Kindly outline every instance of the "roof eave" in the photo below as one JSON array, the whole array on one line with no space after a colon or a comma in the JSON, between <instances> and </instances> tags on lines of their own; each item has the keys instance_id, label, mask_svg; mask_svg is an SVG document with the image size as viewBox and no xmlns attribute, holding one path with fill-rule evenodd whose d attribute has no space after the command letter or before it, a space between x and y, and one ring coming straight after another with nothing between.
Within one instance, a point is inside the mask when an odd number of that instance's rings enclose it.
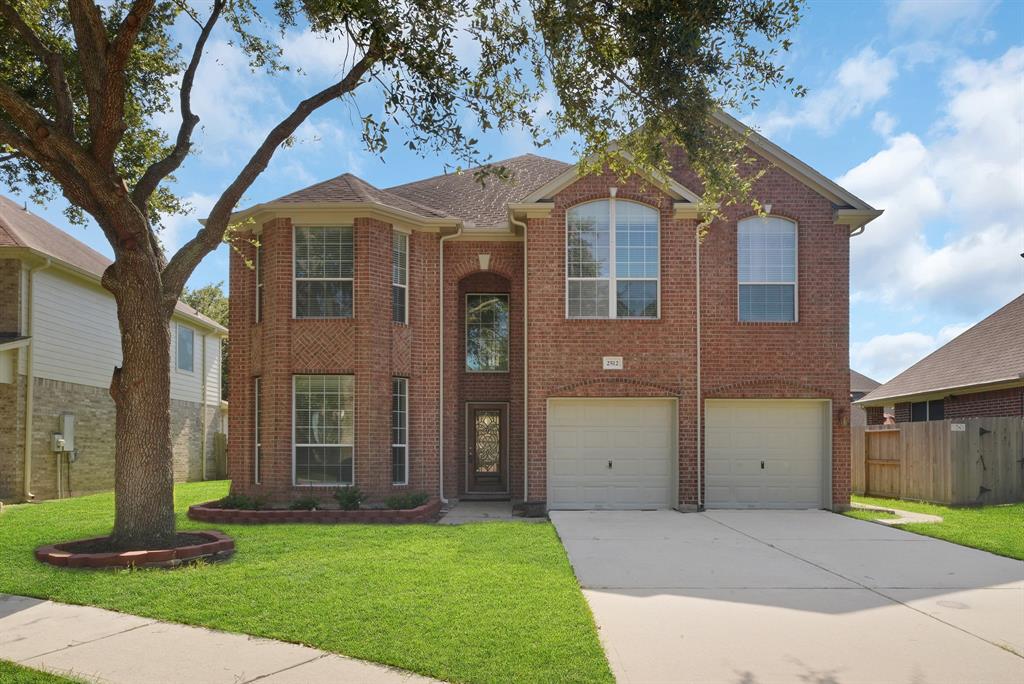
<instances>
[{"instance_id":1,"label":"roof eave","mask_svg":"<svg viewBox=\"0 0 1024 684\"><path fill-rule=\"evenodd\" d=\"M260 231L264 221L282 214L308 213L343 214L353 216L358 213L379 215L409 226L438 230L461 227L465 222L461 219L453 216L437 217L427 217L400 208L373 202L267 202L231 214L230 222L234 225L247 221L252 221L256 232ZM205 218L199 221L205 226Z\"/></svg>"},{"instance_id":2,"label":"roof eave","mask_svg":"<svg viewBox=\"0 0 1024 684\"><path fill-rule=\"evenodd\" d=\"M882 406L894 403L902 403L938 399L954 394L970 394L1019 387L1024 387L1024 377L1011 377L974 384L932 388L911 393L877 395L873 392L853 403L859 406L866 407Z\"/></svg>"}]
</instances>

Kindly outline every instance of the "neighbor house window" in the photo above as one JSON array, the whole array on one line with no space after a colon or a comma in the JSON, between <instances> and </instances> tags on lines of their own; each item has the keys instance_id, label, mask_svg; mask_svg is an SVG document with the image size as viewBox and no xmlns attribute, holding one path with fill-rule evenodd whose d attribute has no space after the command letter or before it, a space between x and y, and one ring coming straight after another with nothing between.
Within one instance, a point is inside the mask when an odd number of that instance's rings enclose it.
<instances>
[{"instance_id":1,"label":"neighbor house window","mask_svg":"<svg viewBox=\"0 0 1024 684\"><path fill-rule=\"evenodd\" d=\"M353 228L349 227L317 227L296 227L294 235L295 318L344 318L353 316L353 292L354 258Z\"/></svg>"},{"instance_id":2,"label":"neighbor house window","mask_svg":"<svg viewBox=\"0 0 1024 684\"><path fill-rule=\"evenodd\" d=\"M262 244L257 244L255 258L256 293L255 306L255 322L259 323L262 319L264 304L264 276L262 260L263 254L263 249Z\"/></svg>"},{"instance_id":3,"label":"neighbor house window","mask_svg":"<svg viewBox=\"0 0 1024 684\"><path fill-rule=\"evenodd\" d=\"M944 419L944 400L940 399L931 401L913 402L911 405L911 422L920 422Z\"/></svg>"},{"instance_id":4,"label":"neighbor house window","mask_svg":"<svg viewBox=\"0 0 1024 684\"><path fill-rule=\"evenodd\" d=\"M192 372L194 369L194 331L190 328L179 323L176 327L176 369Z\"/></svg>"},{"instance_id":5,"label":"neighbor house window","mask_svg":"<svg viewBox=\"0 0 1024 684\"><path fill-rule=\"evenodd\" d=\"M261 439L262 421L261 405L262 403L262 393L261 378L258 377L254 379L254 480L255 484L260 484L261 480L261 471L262 449Z\"/></svg>"},{"instance_id":6,"label":"neighbor house window","mask_svg":"<svg viewBox=\"0 0 1024 684\"><path fill-rule=\"evenodd\" d=\"M392 259L392 306L393 322L407 323L408 293L408 259L409 235L395 230L393 234Z\"/></svg>"},{"instance_id":7,"label":"neighbor house window","mask_svg":"<svg viewBox=\"0 0 1024 684\"><path fill-rule=\"evenodd\" d=\"M797 319L797 225L789 220L771 216L743 219L738 226L738 264L739 320L755 322L791 322Z\"/></svg>"},{"instance_id":8,"label":"neighbor house window","mask_svg":"<svg viewBox=\"0 0 1024 684\"><path fill-rule=\"evenodd\" d=\"M509 298L507 294L467 294L466 299L466 370L473 372L507 372L509 361Z\"/></svg>"},{"instance_id":9,"label":"neighbor house window","mask_svg":"<svg viewBox=\"0 0 1024 684\"><path fill-rule=\"evenodd\" d=\"M579 205L567 211L567 250L566 254L567 280L566 297L568 318L657 318L659 314L659 291L660 261L659 214L656 209L638 203L611 198Z\"/></svg>"},{"instance_id":10,"label":"neighbor house window","mask_svg":"<svg viewBox=\"0 0 1024 684\"><path fill-rule=\"evenodd\" d=\"M296 485L349 485L353 484L354 420L354 377L346 375L295 375L294 380L294 480Z\"/></svg>"},{"instance_id":11,"label":"neighbor house window","mask_svg":"<svg viewBox=\"0 0 1024 684\"><path fill-rule=\"evenodd\" d=\"M398 485L408 484L408 382L406 378L396 378L392 382L392 483Z\"/></svg>"}]
</instances>

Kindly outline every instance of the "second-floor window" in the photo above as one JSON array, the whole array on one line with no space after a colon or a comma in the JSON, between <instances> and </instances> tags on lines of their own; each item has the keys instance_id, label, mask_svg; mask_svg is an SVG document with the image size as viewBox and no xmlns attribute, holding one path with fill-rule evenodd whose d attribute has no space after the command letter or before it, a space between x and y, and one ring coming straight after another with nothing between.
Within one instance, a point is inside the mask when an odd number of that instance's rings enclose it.
<instances>
[{"instance_id":1,"label":"second-floor window","mask_svg":"<svg viewBox=\"0 0 1024 684\"><path fill-rule=\"evenodd\" d=\"M466 370L472 372L507 372L509 368L509 298L507 294L467 294L466 299Z\"/></svg>"},{"instance_id":2,"label":"second-floor window","mask_svg":"<svg viewBox=\"0 0 1024 684\"><path fill-rule=\"evenodd\" d=\"M176 365L177 369L190 372L194 371L194 331L190 328L179 323L176 327Z\"/></svg>"},{"instance_id":3,"label":"second-floor window","mask_svg":"<svg viewBox=\"0 0 1024 684\"><path fill-rule=\"evenodd\" d=\"M308 226L295 228L294 237L294 318L344 318L353 317L354 244L352 227L334 226Z\"/></svg>"},{"instance_id":4,"label":"second-floor window","mask_svg":"<svg viewBox=\"0 0 1024 684\"><path fill-rule=\"evenodd\" d=\"M393 235L392 262L392 315L394 322L403 323L408 323L408 271L409 249L409 234L394 230Z\"/></svg>"},{"instance_id":5,"label":"second-floor window","mask_svg":"<svg viewBox=\"0 0 1024 684\"><path fill-rule=\"evenodd\" d=\"M659 214L655 208L634 202L612 198L578 205L567 211L567 251L566 318L658 318L659 312L660 245Z\"/></svg>"},{"instance_id":6,"label":"second-floor window","mask_svg":"<svg viewBox=\"0 0 1024 684\"><path fill-rule=\"evenodd\" d=\"M753 217L739 221L737 238L738 260L739 320L754 322L792 322L797 320L797 225L791 221L778 217Z\"/></svg>"}]
</instances>

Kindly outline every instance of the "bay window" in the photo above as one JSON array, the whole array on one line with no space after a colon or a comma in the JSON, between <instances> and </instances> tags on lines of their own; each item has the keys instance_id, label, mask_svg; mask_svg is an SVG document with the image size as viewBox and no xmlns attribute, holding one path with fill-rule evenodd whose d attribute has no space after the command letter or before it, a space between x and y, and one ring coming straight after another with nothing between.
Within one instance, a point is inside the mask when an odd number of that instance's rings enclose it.
<instances>
[{"instance_id":1,"label":"bay window","mask_svg":"<svg viewBox=\"0 0 1024 684\"><path fill-rule=\"evenodd\" d=\"M352 227L326 226L306 226L294 228L294 276L295 318L345 318L353 316L354 245Z\"/></svg>"},{"instance_id":2,"label":"bay window","mask_svg":"<svg viewBox=\"0 0 1024 684\"><path fill-rule=\"evenodd\" d=\"M354 430L354 375L297 375L293 377L294 481L295 485L320 485L333 486L353 484Z\"/></svg>"}]
</instances>

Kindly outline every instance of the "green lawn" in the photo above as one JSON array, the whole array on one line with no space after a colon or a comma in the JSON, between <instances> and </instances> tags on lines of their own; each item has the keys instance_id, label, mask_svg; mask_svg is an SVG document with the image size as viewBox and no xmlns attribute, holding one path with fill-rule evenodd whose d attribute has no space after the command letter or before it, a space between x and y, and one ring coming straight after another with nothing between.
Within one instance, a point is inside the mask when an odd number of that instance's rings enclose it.
<instances>
[{"instance_id":1,"label":"green lawn","mask_svg":"<svg viewBox=\"0 0 1024 684\"><path fill-rule=\"evenodd\" d=\"M7 661L0 660L0 682L7 684L77 684L80 680L68 678L37 670L26 668Z\"/></svg>"},{"instance_id":2,"label":"green lawn","mask_svg":"<svg viewBox=\"0 0 1024 684\"><path fill-rule=\"evenodd\" d=\"M938 515L944 518L942 523L920 523L900 525L901 529L1014 558L1024 560L1024 503L971 508L953 507L900 500L855 496L851 499L856 502L909 511ZM852 511L845 514L863 519L863 512Z\"/></svg>"},{"instance_id":3,"label":"green lawn","mask_svg":"<svg viewBox=\"0 0 1024 684\"><path fill-rule=\"evenodd\" d=\"M38 545L107 533L112 525L112 494L104 494L76 499L9 507L0 520L0 592L94 605L139 615L296 642L453 681L480 682L612 682L592 618L552 524L503 522L456 526L414 525L217 525L236 539L236 555L230 562L165 571L86 571L55 568L35 562L32 551ZM181 529L213 527L188 520L183 513L189 504L218 498L226 493L227 482L181 484L175 491Z\"/></svg>"}]
</instances>

